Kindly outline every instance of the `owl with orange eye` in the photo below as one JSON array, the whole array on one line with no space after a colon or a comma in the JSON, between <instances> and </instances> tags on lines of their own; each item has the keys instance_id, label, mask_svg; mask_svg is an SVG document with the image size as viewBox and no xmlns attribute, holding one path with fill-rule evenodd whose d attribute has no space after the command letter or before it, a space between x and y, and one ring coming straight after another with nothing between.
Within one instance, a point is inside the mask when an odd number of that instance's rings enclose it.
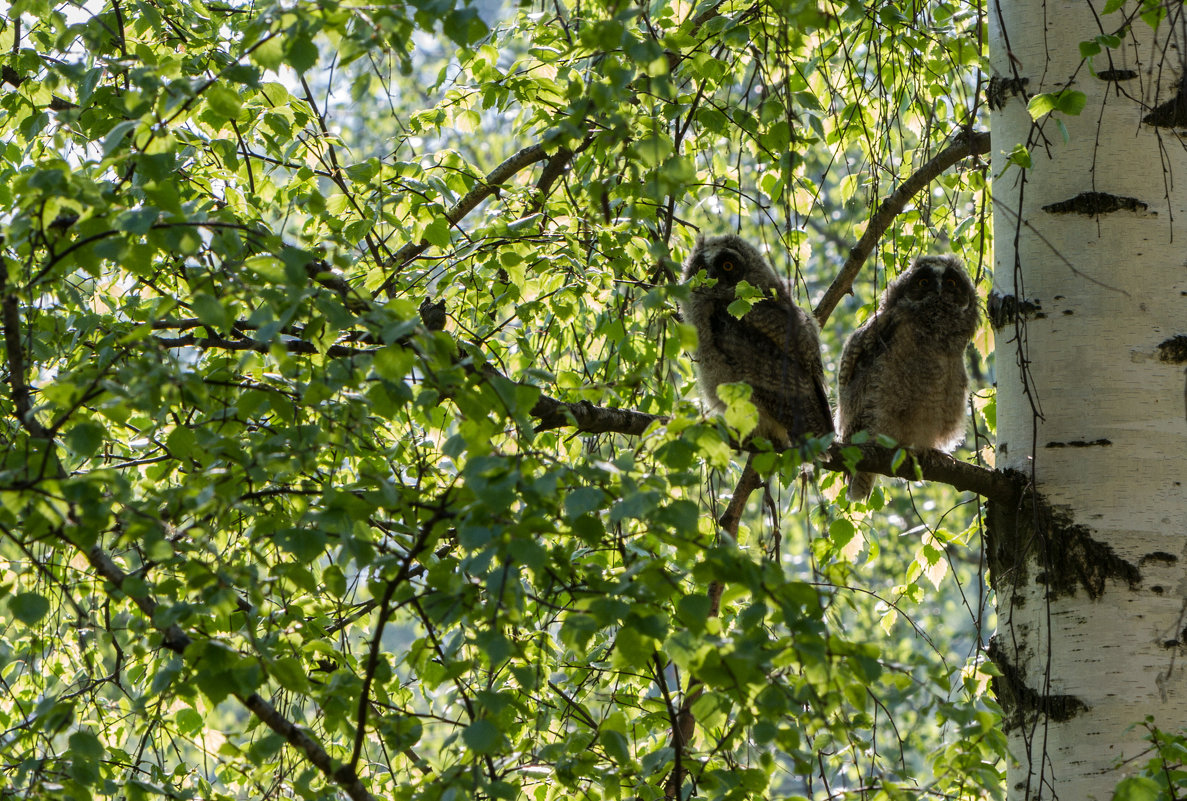
<instances>
[{"instance_id":1,"label":"owl with orange eye","mask_svg":"<svg viewBox=\"0 0 1187 801\"><path fill-rule=\"evenodd\" d=\"M682 267L685 282L701 276L703 280L695 281L688 299L680 303L684 319L695 327L698 337L695 358L702 398L711 410L720 411L726 406L717 395L717 387L724 383L746 383L752 388L751 399L760 417L754 433L781 448L834 431L820 352L819 334L813 318L793 303L787 286L753 245L735 235L700 237ZM742 280L762 293L740 317L728 309Z\"/></svg>"},{"instance_id":2,"label":"owl with orange eye","mask_svg":"<svg viewBox=\"0 0 1187 801\"><path fill-rule=\"evenodd\" d=\"M964 439L968 384L964 354L979 324L979 307L974 285L955 255L917 257L911 267L888 286L877 311L849 337L843 350L838 378L838 430L846 442L858 431L887 435L904 447L950 450ZM875 482L874 474L858 473L849 478L849 499L867 499Z\"/></svg>"}]
</instances>

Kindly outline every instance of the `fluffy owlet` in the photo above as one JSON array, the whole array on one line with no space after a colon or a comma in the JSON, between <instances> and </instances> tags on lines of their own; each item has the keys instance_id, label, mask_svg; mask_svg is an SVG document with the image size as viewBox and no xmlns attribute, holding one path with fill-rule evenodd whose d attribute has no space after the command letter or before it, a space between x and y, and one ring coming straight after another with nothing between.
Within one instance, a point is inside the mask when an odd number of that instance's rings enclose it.
<instances>
[{"instance_id":1,"label":"fluffy owlet","mask_svg":"<svg viewBox=\"0 0 1187 801\"><path fill-rule=\"evenodd\" d=\"M878 311L848 338L839 369L838 427L845 442L860 430L887 435L905 447L951 449L963 439L968 383L963 354L978 325L979 312L974 285L955 256L918 256L911 267L887 287ZM867 498L874 484L875 475L860 472L849 479L849 496L853 499Z\"/></svg>"},{"instance_id":2,"label":"fluffy owlet","mask_svg":"<svg viewBox=\"0 0 1187 801\"><path fill-rule=\"evenodd\" d=\"M719 410L725 408L715 390L720 383L741 382L752 386L751 399L760 414L755 434L768 438L776 445L786 446L806 436L817 436L834 431L825 388L818 333L813 319L792 302L787 286L781 281L758 250L734 234L699 238L682 269L686 281L702 270L717 283L698 287L682 305L683 317L697 329L698 341L696 352L701 393L708 407ZM757 300L740 319L727 311L742 280L764 292L765 299Z\"/></svg>"}]
</instances>

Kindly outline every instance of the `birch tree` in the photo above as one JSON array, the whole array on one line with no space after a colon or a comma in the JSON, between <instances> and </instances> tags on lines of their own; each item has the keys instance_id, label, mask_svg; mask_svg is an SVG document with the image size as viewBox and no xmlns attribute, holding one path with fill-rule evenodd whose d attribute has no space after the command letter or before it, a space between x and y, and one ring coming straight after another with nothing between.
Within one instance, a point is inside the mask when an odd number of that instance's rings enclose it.
<instances>
[{"instance_id":1,"label":"birch tree","mask_svg":"<svg viewBox=\"0 0 1187 801\"><path fill-rule=\"evenodd\" d=\"M0 799L368 799L999 798L1005 742L982 647L993 618L983 575L981 497L1012 498L1018 482L990 468L994 407L987 336L968 358L978 383L967 448L952 456L817 441L804 451L776 452L744 439L754 409L739 395L724 416L707 415L692 390L691 331L676 316L678 264L699 233L737 232L758 244L822 324L830 370L847 335L874 309L887 282L921 252L959 252L984 296L990 265L984 91L986 6L963 0L789 3L581 0L506 4L309 0L13 0L0 25L0 327ZM856 466L912 481L885 482L864 505L839 500L845 471Z\"/></svg>"},{"instance_id":2,"label":"birch tree","mask_svg":"<svg viewBox=\"0 0 1187 801\"><path fill-rule=\"evenodd\" d=\"M994 154L995 281L989 307L996 334L998 402L997 468L1024 477L1029 489L1021 503L991 503L990 562L998 597L999 629L989 650L1000 671L994 683L1009 737L1008 793L1011 799L1103 799L1144 761L1147 716L1152 726L1177 731L1187 720L1187 599L1187 426L1185 422L1184 366L1187 362L1187 227L1187 150L1179 133L1187 124L1187 72L1184 7L1179 3L1002 2L993 2L988 16L993 77L990 92Z\"/></svg>"}]
</instances>

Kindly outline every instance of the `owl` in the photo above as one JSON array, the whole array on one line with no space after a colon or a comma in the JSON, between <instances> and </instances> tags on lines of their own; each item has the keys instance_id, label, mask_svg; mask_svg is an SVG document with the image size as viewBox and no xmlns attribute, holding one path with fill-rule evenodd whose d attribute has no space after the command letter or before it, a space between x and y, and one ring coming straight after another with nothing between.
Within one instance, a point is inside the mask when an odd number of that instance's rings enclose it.
<instances>
[{"instance_id":1,"label":"owl","mask_svg":"<svg viewBox=\"0 0 1187 801\"><path fill-rule=\"evenodd\" d=\"M838 379L838 427L843 441L862 430L891 437L905 447L951 450L963 439L968 386L963 354L979 323L979 312L974 285L955 256L919 256L908 270L888 286L877 312L850 336L843 350ZM874 486L875 475L860 472L849 479L849 498L865 500Z\"/></svg>"},{"instance_id":2,"label":"owl","mask_svg":"<svg viewBox=\"0 0 1187 801\"><path fill-rule=\"evenodd\" d=\"M716 283L697 287L681 305L684 319L695 327L698 335L696 355L701 395L711 409L722 410L725 406L715 391L721 383L742 382L752 387L751 399L758 411L759 422L754 433L784 448L808 436L818 436L834 431L822 367L818 330L812 318L792 302L787 285L781 281L758 250L735 234L699 238L683 266L683 276L686 281L703 270ZM743 280L762 291L766 297L756 301L740 319L727 309L735 299L736 286Z\"/></svg>"}]
</instances>

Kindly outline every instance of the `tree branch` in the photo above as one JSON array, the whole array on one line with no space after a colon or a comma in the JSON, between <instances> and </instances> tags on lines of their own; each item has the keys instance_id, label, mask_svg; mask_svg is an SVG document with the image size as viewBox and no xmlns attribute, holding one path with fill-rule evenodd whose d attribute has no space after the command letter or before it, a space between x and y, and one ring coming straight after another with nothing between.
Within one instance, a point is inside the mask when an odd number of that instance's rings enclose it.
<instances>
[{"instance_id":1,"label":"tree branch","mask_svg":"<svg viewBox=\"0 0 1187 801\"><path fill-rule=\"evenodd\" d=\"M894 461L898 449L869 444L858 445L834 443L816 463L824 469L840 472L847 471L843 448L858 448L862 454L855 466L859 471L912 480L919 479L947 484L958 490L972 492L987 498L1006 501L1015 498L1018 491L1016 483L1006 475L993 470L968 463L936 450L909 451L910 456L895 468ZM637 436L642 434L654 423L666 423L668 418L632 410L600 407L586 401L567 403L543 395L530 413L542 421L535 430L540 431L569 426L584 434L618 433ZM729 509L719 522L731 535L736 531L737 519L732 516L741 512L733 507L744 486L740 484ZM747 495L755 488L750 486L746 491Z\"/></svg>"},{"instance_id":2,"label":"tree branch","mask_svg":"<svg viewBox=\"0 0 1187 801\"><path fill-rule=\"evenodd\" d=\"M932 449L910 450L898 466L894 467L895 457L900 450L871 444L856 445L848 444L833 444L817 464L826 469L839 472L847 472L843 449L858 448L862 454L855 466L858 471L876 473L884 476L943 483L961 491L968 491L986 498L1010 503L1018 497L1022 487L1008 474L958 460L948 454Z\"/></svg>"},{"instance_id":3,"label":"tree branch","mask_svg":"<svg viewBox=\"0 0 1187 801\"><path fill-rule=\"evenodd\" d=\"M490 195L495 193L501 184L523 169L548 157L544 145L536 144L525 148L510 157L495 168L482 180L446 211L445 218L450 225L454 225L468 214ZM376 293L386 292L390 298L394 289L396 277L400 269L411 260L429 248L431 243L423 239L419 242L410 242L399 249L387 263L393 271Z\"/></svg>"},{"instance_id":4,"label":"tree branch","mask_svg":"<svg viewBox=\"0 0 1187 801\"><path fill-rule=\"evenodd\" d=\"M528 204L525 216L537 213L542 209L554 183L567 169L576 151L562 147L552 156L546 162L535 185L535 198ZM583 149L589 141L588 137L579 149Z\"/></svg>"},{"instance_id":5,"label":"tree branch","mask_svg":"<svg viewBox=\"0 0 1187 801\"><path fill-rule=\"evenodd\" d=\"M669 418L626 409L599 407L588 401L564 402L543 394L529 413L540 421L534 430L540 432L572 425L580 432L589 434L618 433L641 436L654 422L666 423Z\"/></svg>"},{"instance_id":6,"label":"tree branch","mask_svg":"<svg viewBox=\"0 0 1187 801\"><path fill-rule=\"evenodd\" d=\"M233 340L215 336L199 337L192 334L174 338L150 337L153 341L164 348L196 347L202 349L219 349L235 351L252 351L262 353L268 353L273 343L246 338ZM288 352L313 355L321 353L313 343L307 341L294 339L292 340L279 340L276 344L283 345ZM371 351L340 345L332 345L325 352L326 356L337 358L344 357L355 357L367 354Z\"/></svg>"},{"instance_id":7,"label":"tree branch","mask_svg":"<svg viewBox=\"0 0 1187 801\"><path fill-rule=\"evenodd\" d=\"M334 760L312 736L289 720L270 703L256 693L245 696L235 692L235 697L267 726L304 755L306 759L337 785L354 801L375 801L349 763L335 767ZM193 640L176 623L163 628L154 623L154 613L158 605L151 596L133 596L128 594L153 626L163 634L163 645L181 656ZM85 552L90 565L104 578L121 591L128 576L101 547L95 546Z\"/></svg>"},{"instance_id":8,"label":"tree branch","mask_svg":"<svg viewBox=\"0 0 1187 801\"><path fill-rule=\"evenodd\" d=\"M665 787L665 798L678 798L683 781L682 756L695 731L696 720L691 708L703 693L703 683L693 676L689 681L675 719L672 741L672 746L676 756L674 768ZM761 478L753 467L754 455L753 451L749 456L726 510L718 520L724 534L731 540L736 541L738 527L746 504L753 491L762 486ZM710 602L709 617L718 617L720 601L724 586L720 581L712 580L706 593Z\"/></svg>"},{"instance_id":9,"label":"tree branch","mask_svg":"<svg viewBox=\"0 0 1187 801\"><path fill-rule=\"evenodd\" d=\"M885 198L871 218L859 241L853 246L845 263L813 312L817 321L822 327L842 298L851 291L852 284L864 263L894 219L906 206L912 197L928 185L947 169L970 155L983 155L990 149L990 133L982 132L961 132L950 145L913 173L898 188Z\"/></svg>"},{"instance_id":10,"label":"tree branch","mask_svg":"<svg viewBox=\"0 0 1187 801\"><path fill-rule=\"evenodd\" d=\"M30 388L26 381L24 355L21 340L21 324L19 299L16 294L8 291L7 282L7 265L0 261L0 311L4 328L4 337L12 400L20 423L32 437L39 439L51 439L51 434L33 414Z\"/></svg>"},{"instance_id":11,"label":"tree branch","mask_svg":"<svg viewBox=\"0 0 1187 801\"><path fill-rule=\"evenodd\" d=\"M861 471L887 476L943 482L961 490L1000 500L1013 499L1016 488L1013 482L995 471L960 461L937 451L912 451L914 459L906 459L898 467L893 466L896 449L867 444L859 446L862 455L856 466ZM629 409L602 407L585 400L572 402L564 401L542 394L529 412L537 420L536 433L570 426L582 434L616 433L639 437L654 423L666 424L670 418ZM232 340L214 336L200 337L192 334L174 338L152 337L153 341L165 348L191 347L267 353L272 343L247 338ZM847 470L841 444L834 444L817 463L826 470L843 471ZM335 344L325 352L329 357L355 357L367 355L370 351ZM281 343L290 352L306 354L320 353L312 343L302 340L286 340ZM511 380L489 364L479 368L466 363L467 369L524 386L533 386ZM738 524L728 509L720 523L732 536ZM18 375L11 365L12 346L10 342L10 376ZM12 327L5 320L6 340ZM4 308L6 318L9 313L7 299ZM917 464L920 471L918 476L914 470ZM27 386L24 395L27 404Z\"/></svg>"}]
</instances>

